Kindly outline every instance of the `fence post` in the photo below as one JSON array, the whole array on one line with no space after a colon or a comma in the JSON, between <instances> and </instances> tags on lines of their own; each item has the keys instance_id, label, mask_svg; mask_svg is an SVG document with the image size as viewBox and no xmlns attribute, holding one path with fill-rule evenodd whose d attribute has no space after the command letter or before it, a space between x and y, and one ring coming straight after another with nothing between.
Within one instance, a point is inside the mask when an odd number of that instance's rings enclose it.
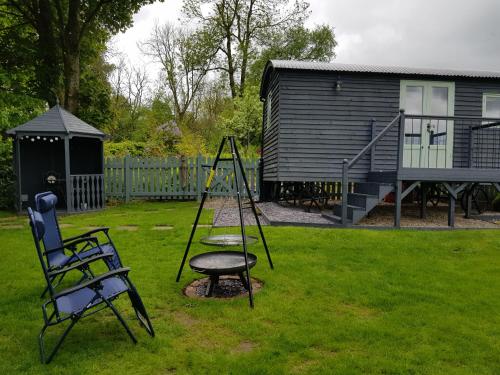
<instances>
[{"instance_id":1,"label":"fence post","mask_svg":"<svg viewBox=\"0 0 500 375\"><path fill-rule=\"evenodd\" d=\"M202 191L201 192L202 187L203 181L202 182L203 177L202 162L202 158L201 154L198 154L196 162L196 189L197 201L201 201Z\"/></svg>"},{"instance_id":2,"label":"fence post","mask_svg":"<svg viewBox=\"0 0 500 375\"><path fill-rule=\"evenodd\" d=\"M131 181L130 180L130 166L129 155L124 156L123 173L124 183L123 185L125 197L125 202L129 202L130 200Z\"/></svg>"}]
</instances>

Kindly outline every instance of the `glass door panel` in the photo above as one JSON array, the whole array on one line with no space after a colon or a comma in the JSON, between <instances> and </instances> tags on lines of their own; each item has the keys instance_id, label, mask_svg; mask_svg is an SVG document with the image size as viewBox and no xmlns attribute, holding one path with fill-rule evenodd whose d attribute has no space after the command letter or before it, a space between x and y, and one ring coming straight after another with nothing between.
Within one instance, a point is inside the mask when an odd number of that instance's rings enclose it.
<instances>
[{"instance_id":1,"label":"glass door panel","mask_svg":"<svg viewBox=\"0 0 500 375\"><path fill-rule=\"evenodd\" d=\"M401 81L401 108L405 109L406 114L417 115L429 115L428 119L405 119L405 146L403 154L403 166L409 168L451 168L453 153L453 121L433 118L433 116L453 116L454 110L454 83L445 82Z\"/></svg>"},{"instance_id":2,"label":"glass door panel","mask_svg":"<svg viewBox=\"0 0 500 375\"><path fill-rule=\"evenodd\" d=\"M420 160L421 154L420 150L422 141L422 120L418 119L405 119L405 134L403 158L403 163L404 167L419 167L421 162ZM405 107L407 113L412 114L419 115L423 114L424 106L424 86L408 85L405 89L404 95Z\"/></svg>"}]
</instances>

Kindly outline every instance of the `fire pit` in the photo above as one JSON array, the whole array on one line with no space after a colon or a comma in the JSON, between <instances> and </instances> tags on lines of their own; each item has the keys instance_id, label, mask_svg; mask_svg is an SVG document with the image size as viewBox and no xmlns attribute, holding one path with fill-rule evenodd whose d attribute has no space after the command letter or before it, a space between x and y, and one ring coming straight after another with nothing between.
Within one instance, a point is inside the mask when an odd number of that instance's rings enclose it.
<instances>
[{"instance_id":1,"label":"fire pit","mask_svg":"<svg viewBox=\"0 0 500 375\"><path fill-rule=\"evenodd\" d=\"M243 238L241 235L231 234L224 234L220 235L213 235L200 238L200 242L207 245L216 246L241 246L243 243ZM258 237L246 235L245 238L247 245L255 243L258 241Z\"/></svg>"},{"instance_id":2,"label":"fire pit","mask_svg":"<svg viewBox=\"0 0 500 375\"><path fill-rule=\"evenodd\" d=\"M191 268L196 272L208 275L210 280L205 295L207 297L211 297L214 289L219 281L219 276L224 275L230 275L234 274L238 275L244 287L249 291L249 287L246 279L243 275L246 269L244 253L233 251L217 251L200 254L190 259L189 263ZM257 261L257 257L254 254L248 253L248 269L254 267Z\"/></svg>"}]
</instances>

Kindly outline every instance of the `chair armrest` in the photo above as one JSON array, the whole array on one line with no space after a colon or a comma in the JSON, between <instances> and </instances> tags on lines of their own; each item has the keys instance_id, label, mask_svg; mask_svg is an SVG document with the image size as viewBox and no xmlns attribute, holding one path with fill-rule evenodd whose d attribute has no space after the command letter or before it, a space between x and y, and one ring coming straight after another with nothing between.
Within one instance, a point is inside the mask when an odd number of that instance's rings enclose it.
<instances>
[{"instance_id":1,"label":"chair armrest","mask_svg":"<svg viewBox=\"0 0 500 375\"><path fill-rule=\"evenodd\" d=\"M124 275L122 276L127 276L128 272L130 271L130 267L121 268L107 272L87 281L70 288L65 289L58 293L53 296L54 300L61 297L66 295L71 294L79 290L86 288L92 288L99 284L102 281L112 277L119 276Z\"/></svg>"},{"instance_id":2,"label":"chair armrest","mask_svg":"<svg viewBox=\"0 0 500 375\"><path fill-rule=\"evenodd\" d=\"M89 235L100 232L104 232L107 235L110 228L108 227L101 227L103 228L98 228L94 229L82 234L71 237L68 238L63 240L63 243L65 243L69 241L72 241L79 238L91 236Z\"/></svg>"},{"instance_id":3,"label":"chair armrest","mask_svg":"<svg viewBox=\"0 0 500 375\"><path fill-rule=\"evenodd\" d=\"M109 253L105 254L97 254L93 256L86 258L83 260L76 263L74 263L69 266L50 271L48 273L49 276L55 276L62 273L65 273L74 269L78 269L83 267L90 263L91 263L100 259L107 258L112 258L114 254L110 254Z\"/></svg>"},{"instance_id":4,"label":"chair armrest","mask_svg":"<svg viewBox=\"0 0 500 375\"><path fill-rule=\"evenodd\" d=\"M85 238L80 238L68 243L63 244L63 246L62 246L45 251L44 254L45 255L49 254L53 252L62 250L66 249L70 249L81 243L88 242L92 242L96 244L97 245L99 244L98 241L97 237L83 237Z\"/></svg>"}]
</instances>

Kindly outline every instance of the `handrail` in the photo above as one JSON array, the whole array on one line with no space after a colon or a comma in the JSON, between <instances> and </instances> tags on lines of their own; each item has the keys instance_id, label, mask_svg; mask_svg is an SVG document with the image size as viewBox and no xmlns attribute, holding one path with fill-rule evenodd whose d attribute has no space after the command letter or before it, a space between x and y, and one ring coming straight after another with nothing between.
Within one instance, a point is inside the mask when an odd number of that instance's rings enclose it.
<instances>
[{"instance_id":1,"label":"handrail","mask_svg":"<svg viewBox=\"0 0 500 375\"><path fill-rule=\"evenodd\" d=\"M446 116L432 115L428 115L418 114L420 115L412 114L405 114L405 118L410 119L421 119L444 120L468 120L491 121L500 121L500 118L483 117L473 116Z\"/></svg>"},{"instance_id":2,"label":"handrail","mask_svg":"<svg viewBox=\"0 0 500 375\"><path fill-rule=\"evenodd\" d=\"M341 187L342 191L342 202L341 221L344 226L348 225L347 224L347 220L348 204L347 200L348 194L348 178L349 170L369 151L375 146L378 142L395 124L399 124L403 121L404 123L404 110L400 110L400 113L376 136L349 162L347 159L343 159L342 178L342 183ZM399 164L399 157L398 159L398 166Z\"/></svg>"},{"instance_id":3,"label":"handrail","mask_svg":"<svg viewBox=\"0 0 500 375\"><path fill-rule=\"evenodd\" d=\"M397 123L401 116L401 112L374 138L349 162L348 163L348 169L349 169L358 162L358 160L366 154L379 140L381 138ZM348 160L344 159L344 162Z\"/></svg>"},{"instance_id":4,"label":"handrail","mask_svg":"<svg viewBox=\"0 0 500 375\"><path fill-rule=\"evenodd\" d=\"M484 129L500 125L500 121L496 121L496 122L480 125L471 127L471 130L477 130ZM488 121L487 119L486 121Z\"/></svg>"}]
</instances>

